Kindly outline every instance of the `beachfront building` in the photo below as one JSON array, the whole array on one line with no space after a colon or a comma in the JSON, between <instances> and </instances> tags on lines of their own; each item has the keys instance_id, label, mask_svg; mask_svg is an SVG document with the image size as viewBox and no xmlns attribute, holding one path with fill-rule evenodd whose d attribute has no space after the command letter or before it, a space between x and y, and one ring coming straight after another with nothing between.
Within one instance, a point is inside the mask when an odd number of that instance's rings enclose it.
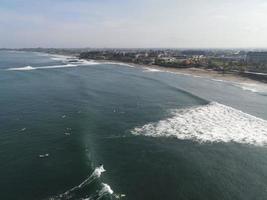
<instances>
[{"instance_id":1,"label":"beachfront building","mask_svg":"<svg viewBox=\"0 0 267 200\"><path fill-rule=\"evenodd\" d=\"M247 63L250 64L267 64L267 52L248 52L246 59Z\"/></svg>"}]
</instances>

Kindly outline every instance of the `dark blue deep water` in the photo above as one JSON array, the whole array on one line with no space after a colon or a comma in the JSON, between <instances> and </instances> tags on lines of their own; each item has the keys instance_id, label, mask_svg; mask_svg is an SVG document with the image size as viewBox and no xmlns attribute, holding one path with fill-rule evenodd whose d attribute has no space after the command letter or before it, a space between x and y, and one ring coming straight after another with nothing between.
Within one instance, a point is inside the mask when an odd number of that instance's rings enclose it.
<instances>
[{"instance_id":1,"label":"dark blue deep water","mask_svg":"<svg viewBox=\"0 0 267 200\"><path fill-rule=\"evenodd\" d=\"M234 142L216 142L212 141L200 142L196 139L179 139L172 137L153 137L132 134L132 129L165 119L171 116L170 110L204 106L212 102L217 102L265 120L267 119L267 95L263 92L252 92L230 83L218 82L207 79L161 72L152 72L139 67L134 68L117 64L93 63L70 65L65 57L34 53L1 51L0 56L0 199L9 200L76 199L118 199L141 200L197 200L234 199L238 200L255 199L267 199L267 146L256 143ZM106 171L98 175L101 163Z\"/></svg>"}]
</instances>

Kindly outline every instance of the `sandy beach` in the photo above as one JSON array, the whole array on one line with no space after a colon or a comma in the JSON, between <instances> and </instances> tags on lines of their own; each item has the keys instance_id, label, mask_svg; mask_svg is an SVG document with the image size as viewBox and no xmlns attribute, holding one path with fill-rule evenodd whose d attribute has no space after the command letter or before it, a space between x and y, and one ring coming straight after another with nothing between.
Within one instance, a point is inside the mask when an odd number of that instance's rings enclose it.
<instances>
[{"instance_id":1,"label":"sandy beach","mask_svg":"<svg viewBox=\"0 0 267 200\"><path fill-rule=\"evenodd\" d=\"M196 68L180 68L164 67L156 65L149 65L132 63L108 60L95 60L95 61L103 63L107 62L110 63L115 63L113 64L119 63L127 65L131 65L135 67L138 67L146 69L153 69L154 71L158 71L169 72L177 74L190 75L203 78L215 79L219 81L224 81L242 84L256 85L260 85L267 88L267 84L263 82L246 77L233 73L224 73L210 69Z\"/></svg>"},{"instance_id":2,"label":"sandy beach","mask_svg":"<svg viewBox=\"0 0 267 200\"><path fill-rule=\"evenodd\" d=\"M200 68L179 68L181 69L176 68L172 68L156 66L148 66L154 69L162 70L167 72L171 72L179 74L184 74L202 77L205 78L209 78L221 80L226 81L244 83L249 83L260 84L264 84L263 82L255 80L236 74L231 73L227 73L223 74L223 73L217 71Z\"/></svg>"}]
</instances>

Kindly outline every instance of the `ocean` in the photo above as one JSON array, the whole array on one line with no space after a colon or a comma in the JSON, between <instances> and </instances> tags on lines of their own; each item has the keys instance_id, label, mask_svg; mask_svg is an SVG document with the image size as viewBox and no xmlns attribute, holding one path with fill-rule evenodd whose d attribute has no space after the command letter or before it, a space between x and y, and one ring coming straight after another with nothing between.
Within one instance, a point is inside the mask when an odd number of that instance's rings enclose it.
<instances>
[{"instance_id":1,"label":"ocean","mask_svg":"<svg viewBox=\"0 0 267 200\"><path fill-rule=\"evenodd\" d=\"M186 74L176 74L148 68L116 63L79 60L75 62L67 56L53 55L32 52L0 51L0 199L11 200L75 200L125 199L134 200L189 200L193 199L208 200L220 199L251 200L267 199L267 90L264 84L243 84L193 76Z\"/></svg>"}]
</instances>

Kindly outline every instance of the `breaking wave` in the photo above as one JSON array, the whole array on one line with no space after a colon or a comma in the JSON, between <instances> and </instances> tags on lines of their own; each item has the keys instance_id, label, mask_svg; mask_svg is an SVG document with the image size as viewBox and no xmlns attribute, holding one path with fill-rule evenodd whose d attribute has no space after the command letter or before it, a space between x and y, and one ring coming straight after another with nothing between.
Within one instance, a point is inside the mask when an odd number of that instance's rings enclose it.
<instances>
[{"instance_id":1,"label":"breaking wave","mask_svg":"<svg viewBox=\"0 0 267 200\"><path fill-rule=\"evenodd\" d=\"M57 200L72 199L76 199L76 192L80 191L81 189L97 180L99 178L100 178L102 173L106 171L103 166L103 165L98 166L100 167L95 168L95 169L92 174L83 181L78 185L66 191L65 192L55 196L48 198L50 200ZM111 191L113 192L110 187L108 188L107 186L109 185L105 184L105 190L103 186L99 193L104 194L105 191Z\"/></svg>"},{"instance_id":2,"label":"breaking wave","mask_svg":"<svg viewBox=\"0 0 267 200\"><path fill-rule=\"evenodd\" d=\"M145 71L143 72L163 72L161 70L153 68L145 67Z\"/></svg>"},{"instance_id":3,"label":"breaking wave","mask_svg":"<svg viewBox=\"0 0 267 200\"><path fill-rule=\"evenodd\" d=\"M192 140L200 143L209 142L230 142L262 146L267 145L267 121L245 113L237 109L214 102L207 105L175 110L172 111L172 117L155 123L150 123L143 126L134 128L131 133L135 135L141 135L155 137L173 137L182 140Z\"/></svg>"},{"instance_id":4,"label":"breaking wave","mask_svg":"<svg viewBox=\"0 0 267 200\"><path fill-rule=\"evenodd\" d=\"M108 184L104 183L101 184L101 188L98 192L97 190L97 193L89 196L89 197L82 199L83 200L99 200L103 198L103 197L107 197L108 196L112 197L113 193L114 193L110 186ZM125 194L124 196L120 195L114 195L116 199L120 199L121 197L125 197Z\"/></svg>"},{"instance_id":5,"label":"breaking wave","mask_svg":"<svg viewBox=\"0 0 267 200\"><path fill-rule=\"evenodd\" d=\"M51 56L51 59L57 61L66 61L72 57L65 55L52 54L48 54L46 55Z\"/></svg>"},{"instance_id":6,"label":"breaking wave","mask_svg":"<svg viewBox=\"0 0 267 200\"><path fill-rule=\"evenodd\" d=\"M77 65L71 64L66 64L64 65L56 65L48 66L34 67L30 66L15 68L9 68L6 70L11 71L26 71L31 70L46 69L62 68L73 67L77 67Z\"/></svg>"},{"instance_id":7,"label":"breaking wave","mask_svg":"<svg viewBox=\"0 0 267 200\"><path fill-rule=\"evenodd\" d=\"M125 66L132 68L135 68L134 64L130 64L126 63L109 61L110 62L102 62L102 64L112 65L116 65Z\"/></svg>"},{"instance_id":8,"label":"breaking wave","mask_svg":"<svg viewBox=\"0 0 267 200\"><path fill-rule=\"evenodd\" d=\"M87 60L79 59L78 64L81 65L95 65L102 64L93 60Z\"/></svg>"},{"instance_id":9,"label":"breaking wave","mask_svg":"<svg viewBox=\"0 0 267 200\"><path fill-rule=\"evenodd\" d=\"M90 65L95 65L100 64L100 63L93 61L82 60L78 60L74 62L71 62L71 60L66 63L66 64L59 65L43 66L37 67L27 66L23 67L9 68L5 70L12 71L26 71L33 70L48 69L65 68L74 67Z\"/></svg>"},{"instance_id":10,"label":"breaking wave","mask_svg":"<svg viewBox=\"0 0 267 200\"><path fill-rule=\"evenodd\" d=\"M112 195L114 193L110 186L108 184L104 183L102 183L102 187L100 191L98 192L98 196L97 200L102 198L104 196L108 195Z\"/></svg>"},{"instance_id":11,"label":"breaking wave","mask_svg":"<svg viewBox=\"0 0 267 200\"><path fill-rule=\"evenodd\" d=\"M24 66L26 67L13 68L9 68L6 70L13 71L23 71L32 70L36 69L36 68L29 66Z\"/></svg>"},{"instance_id":12,"label":"breaking wave","mask_svg":"<svg viewBox=\"0 0 267 200\"><path fill-rule=\"evenodd\" d=\"M244 83L240 84L235 84L244 90L251 91L249 92L259 93L266 94L267 92L267 86L265 84L259 83Z\"/></svg>"}]
</instances>

